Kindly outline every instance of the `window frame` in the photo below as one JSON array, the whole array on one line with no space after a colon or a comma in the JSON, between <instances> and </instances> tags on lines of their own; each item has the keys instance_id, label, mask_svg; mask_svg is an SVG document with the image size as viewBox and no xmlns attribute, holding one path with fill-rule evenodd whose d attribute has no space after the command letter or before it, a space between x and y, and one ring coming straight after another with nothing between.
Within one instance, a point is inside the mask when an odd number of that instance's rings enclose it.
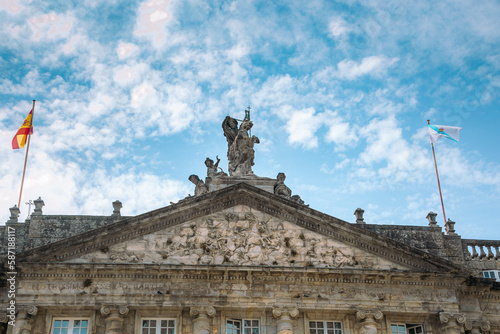
<instances>
[{"instance_id":1,"label":"window frame","mask_svg":"<svg viewBox=\"0 0 500 334\"><path fill-rule=\"evenodd\" d=\"M158 321L165 320L169 321L169 320L174 322L174 334L176 334L178 330L177 321L179 319L172 317L150 317L142 316L140 317L139 326L139 334L142 334L142 328L143 330L142 324L144 320L154 320ZM160 330L160 333L157 333L155 334L160 334L161 332L161 321L160 324L160 328L155 328L157 332ZM167 324L167 329L169 328Z\"/></svg>"},{"instance_id":2,"label":"window frame","mask_svg":"<svg viewBox=\"0 0 500 334\"><path fill-rule=\"evenodd\" d=\"M424 323L418 322L414 323L396 322L391 322L389 323L390 333L393 334L401 334L401 332L400 331L394 332L393 333L392 326L404 326L405 330L404 334L409 334L409 330L408 326L411 326L410 329L415 328L419 325L422 329L422 333L420 334L425 334L425 327Z\"/></svg>"},{"instance_id":3,"label":"window frame","mask_svg":"<svg viewBox=\"0 0 500 334\"><path fill-rule=\"evenodd\" d=\"M334 332L338 330L335 326L336 322L340 324L340 334L344 334L344 326L342 321L340 320L332 320L312 319L307 319L307 333L311 334L311 322L318 323L323 323L323 333L320 334L327 334L328 326L327 328L327 323L333 323L333 328L332 328ZM319 328L315 327L317 328L313 328L314 330L318 330Z\"/></svg>"},{"instance_id":4,"label":"window frame","mask_svg":"<svg viewBox=\"0 0 500 334\"><path fill-rule=\"evenodd\" d=\"M58 316L52 316L49 333L54 334L55 326L55 322L58 321L63 321L67 320L69 321L73 321L73 323L70 323L70 327L68 327L68 332L70 333L74 332L71 330L75 329L73 326L75 320L86 321L87 321L87 334L91 334L91 318L89 317L81 316L83 317L78 317Z\"/></svg>"},{"instance_id":5,"label":"window frame","mask_svg":"<svg viewBox=\"0 0 500 334\"><path fill-rule=\"evenodd\" d=\"M261 325L261 320L256 318L238 318L226 317L225 321L224 332L227 334L228 332L228 321L239 322L241 326L240 329L240 334L245 334L245 329L249 328L251 329L258 328L259 332L259 334L262 334ZM251 321L249 322L257 321L258 323L258 327L253 327L253 324L249 327L245 325L245 321Z\"/></svg>"},{"instance_id":6,"label":"window frame","mask_svg":"<svg viewBox=\"0 0 500 334\"><path fill-rule=\"evenodd\" d=\"M500 270L493 269L490 269L486 270L482 270L482 276L485 278L491 278L495 279L496 282L500 282ZM491 275L492 274L496 277L491 277ZM486 277L487 273L490 277Z\"/></svg>"}]
</instances>

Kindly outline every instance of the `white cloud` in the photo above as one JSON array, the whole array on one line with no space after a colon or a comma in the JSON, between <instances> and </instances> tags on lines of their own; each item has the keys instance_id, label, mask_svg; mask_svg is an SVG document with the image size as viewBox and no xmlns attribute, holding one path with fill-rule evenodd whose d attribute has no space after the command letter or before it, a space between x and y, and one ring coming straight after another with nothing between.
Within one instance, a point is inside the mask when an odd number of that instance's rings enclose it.
<instances>
[{"instance_id":1,"label":"white cloud","mask_svg":"<svg viewBox=\"0 0 500 334\"><path fill-rule=\"evenodd\" d=\"M362 59L361 63L351 60L343 60L337 64L338 72L337 74L339 78L350 80L353 80L361 76L366 75L370 75L378 77L386 73L388 68L398 61L398 58L388 58L385 56L370 56Z\"/></svg>"},{"instance_id":2,"label":"white cloud","mask_svg":"<svg viewBox=\"0 0 500 334\"><path fill-rule=\"evenodd\" d=\"M21 4L20 4L18 0L1 0L0 3L0 10L4 10L5 11L11 15L15 15L21 12L25 7Z\"/></svg>"},{"instance_id":3,"label":"white cloud","mask_svg":"<svg viewBox=\"0 0 500 334\"><path fill-rule=\"evenodd\" d=\"M294 110L291 106L286 106L282 108L280 112L288 115L289 119L285 127L288 134L289 134L288 139L289 143L294 144L298 144L307 149L318 147L318 139L315 134L321 125L322 121L321 115L315 115L315 111L314 108L310 108L299 110Z\"/></svg>"},{"instance_id":4,"label":"white cloud","mask_svg":"<svg viewBox=\"0 0 500 334\"><path fill-rule=\"evenodd\" d=\"M62 39L68 37L71 31L73 24L76 20L72 14L68 14L64 15L52 12L50 13L32 17L28 20L33 33L32 39L35 41L40 41L47 40L52 41Z\"/></svg>"},{"instance_id":5,"label":"white cloud","mask_svg":"<svg viewBox=\"0 0 500 334\"><path fill-rule=\"evenodd\" d=\"M148 0L150 1L143 2L138 9L136 25L134 34L139 37L143 37L151 41L153 46L156 48L160 48L166 44L169 35L167 31L168 24L172 19L170 11L171 7L169 6L170 0Z\"/></svg>"},{"instance_id":6,"label":"white cloud","mask_svg":"<svg viewBox=\"0 0 500 334\"><path fill-rule=\"evenodd\" d=\"M340 37L346 34L352 30L344 19L340 17L335 17L330 20L330 21L328 26L330 35L336 38Z\"/></svg>"},{"instance_id":7,"label":"white cloud","mask_svg":"<svg viewBox=\"0 0 500 334\"><path fill-rule=\"evenodd\" d=\"M378 163L386 163L386 165L378 169L378 179L390 179L396 181L400 181L404 180L408 181L417 182L421 180L429 159L423 152L422 148L416 144L411 145L402 137L402 130L398 125L396 120L392 115L388 118L384 119L374 119L366 126L359 130L359 134L366 139L367 145L365 150L360 154L358 163L362 165ZM408 179L408 175L412 175L412 179Z\"/></svg>"},{"instance_id":8,"label":"white cloud","mask_svg":"<svg viewBox=\"0 0 500 334\"><path fill-rule=\"evenodd\" d=\"M358 140L355 127L346 122L339 116L337 112L329 112L325 114L325 118L324 116L325 123L329 128L325 138L325 141L329 143L333 142L337 145L337 149L342 150L347 146L353 146Z\"/></svg>"},{"instance_id":9,"label":"white cloud","mask_svg":"<svg viewBox=\"0 0 500 334\"><path fill-rule=\"evenodd\" d=\"M116 85L123 87L130 87L131 85L135 85L139 83L145 77L147 73L151 73L151 69L147 64L143 63L132 63L134 64L121 65L114 68L113 71L114 72L113 79Z\"/></svg>"},{"instance_id":10,"label":"white cloud","mask_svg":"<svg viewBox=\"0 0 500 334\"><path fill-rule=\"evenodd\" d=\"M118 46L117 49L117 53L120 60L122 60L133 56L137 54L138 52L138 48L135 44L129 43L125 43L121 42Z\"/></svg>"}]
</instances>

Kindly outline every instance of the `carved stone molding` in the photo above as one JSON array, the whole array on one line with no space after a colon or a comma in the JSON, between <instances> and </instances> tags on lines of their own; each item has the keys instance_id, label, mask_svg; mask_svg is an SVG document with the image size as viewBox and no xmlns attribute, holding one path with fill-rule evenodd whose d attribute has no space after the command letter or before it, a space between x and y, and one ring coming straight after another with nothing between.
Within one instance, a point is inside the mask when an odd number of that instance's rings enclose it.
<instances>
[{"instance_id":1,"label":"carved stone molding","mask_svg":"<svg viewBox=\"0 0 500 334\"><path fill-rule=\"evenodd\" d=\"M296 308L275 307L272 311L273 317L278 319L277 322L277 334L291 334L293 331L293 327L292 320L299 316L299 310Z\"/></svg>"}]
</instances>

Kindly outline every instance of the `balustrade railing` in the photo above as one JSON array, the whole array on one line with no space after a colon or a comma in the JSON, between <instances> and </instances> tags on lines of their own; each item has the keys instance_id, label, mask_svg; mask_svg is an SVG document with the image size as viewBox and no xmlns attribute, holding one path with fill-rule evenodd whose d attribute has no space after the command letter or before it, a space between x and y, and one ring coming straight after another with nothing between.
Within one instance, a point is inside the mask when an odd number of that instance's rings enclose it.
<instances>
[{"instance_id":1,"label":"balustrade railing","mask_svg":"<svg viewBox=\"0 0 500 334\"><path fill-rule=\"evenodd\" d=\"M466 257L470 260L484 260L482 261L491 260L500 261L500 240L484 240L466 239L462 239L462 243L463 247Z\"/></svg>"}]
</instances>

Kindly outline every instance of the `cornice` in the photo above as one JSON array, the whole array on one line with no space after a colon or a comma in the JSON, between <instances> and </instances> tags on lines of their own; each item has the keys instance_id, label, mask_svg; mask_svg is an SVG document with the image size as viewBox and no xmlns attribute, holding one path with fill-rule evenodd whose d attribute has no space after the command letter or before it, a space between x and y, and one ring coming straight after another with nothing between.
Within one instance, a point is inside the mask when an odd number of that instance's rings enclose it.
<instances>
[{"instance_id":1,"label":"cornice","mask_svg":"<svg viewBox=\"0 0 500 334\"><path fill-rule=\"evenodd\" d=\"M253 266L243 267L230 267L210 265L185 266L175 265L105 264L75 263L56 263L46 264L26 263L18 266L18 276L20 280L29 281L42 281L98 279L104 281L135 281L139 280L148 281L183 281L237 284L243 283L254 284L292 284L305 285L328 284L335 285L340 284L390 286L408 286L453 289L457 289L463 285L460 279L453 279L445 274L435 275L431 278L422 279L422 273L411 271L394 271L351 269L333 269L323 270L326 268L301 268L273 267L261 268Z\"/></svg>"}]
</instances>

